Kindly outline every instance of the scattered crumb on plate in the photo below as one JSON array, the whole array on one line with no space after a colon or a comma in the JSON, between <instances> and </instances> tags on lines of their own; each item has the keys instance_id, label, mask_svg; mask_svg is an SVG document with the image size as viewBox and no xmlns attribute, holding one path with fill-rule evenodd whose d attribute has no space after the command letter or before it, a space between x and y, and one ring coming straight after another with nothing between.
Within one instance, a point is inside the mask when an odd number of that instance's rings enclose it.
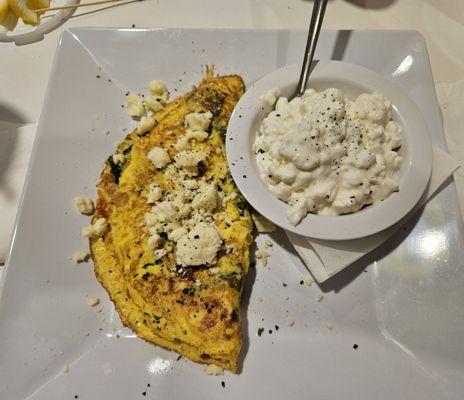
<instances>
[{"instance_id":1,"label":"scattered crumb on plate","mask_svg":"<svg viewBox=\"0 0 464 400\"><path fill-rule=\"evenodd\" d=\"M69 366L67 365L65 365L62 370L63 373L68 373L69 371Z\"/></svg>"},{"instance_id":2,"label":"scattered crumb on plate","mask_svg":"<svg viewBox=\"0 0 464 400\"><path fill-rule=\"evenodd\" d=\"M90 256L89 252L85 251L76 251L73 256L73 260L77 263L87 262L89 260Z\"/></svg>"},{"instance_id":3,"label":"scattered crumb on plate","mask_svg":"<svg viewBox=\"0 0 464 400\"><path fill-rule=\"evenodd\" d=\"M321 294L318 294L317 297L317 302L321 302L324 298L325 297Z\"/></svg>"},{"instance_id":4,"label":"scattered crumb on plate","mask_svg":"<svg viewBox=\"0 0 464 400\"><path fill-rule=\"evenodd\" d=\"M331 331L333 330L333 324L331 322L327 322L326 325L327 329Z\"/></svg>"},{"instance_id":5,"label":"scattered crumb on plate","mask_svg":"<svg viewBox=\"0 0 464 400\"><path fill-rule=\"evenodd\" d=\"M295 322L293 319L290 319L287 321L287 325L291 327L292 326L296 323Z\"/></svg>"},{"instance_id":6,"label":"scattered crumb on plate","mask_svg":"<svg viewBox=\"0 0 464 400\"><path fill-rule=\"evenodd\" d=\"M223 368L220 367L213 364L210 364L205 367L205 370L204 370L207 375L215 375L213 376L223 375L224 371Z\"/></svg>"},{"instance_id":7,"label":"scattered crumb on plate","mask_svg":"<svg viewBox=\"0 0 464 400\"><path fill-rule=\"evenodd\" d=\"M273 246L273 244L270 240L266 239L264 242L264 248L267 249L268 249L268 248Z\"/></svg>"},{"instance_id":8,"label":"scattered crumb on plate","mask_svg":"<svg viewBox=\"0 0 464 400\"><path fill-rule=\"evenodd\" d=\"M94 210L94 205L93 200L87 197L77 196L74 200L77 211L85 215L89 215L93 214Z\"/></svg>"},{"instance_id":9,"label":"scattered crumb on plate","mask_svg":"<svg viewBox=\"0 0 464 400\"><path fill-rule=\"evenodd\" d=\"M100 299L97 297L92 297L88 299L88 305L92 307L93 307L99 304L100 303Z\"/></svg>"},{"instance_id":10,"label":"scattered crumb on plate","mask_svg":"<svg viewBox=\"0 0 464 400\"><path fill-rule=\"evenodd\" d=\"M267 261L270 256L271 255L267 252L263 250L258 250L255 255L256 259L261 262L261 263L264 267L267 265Z\"/></svg>"}]
</instances>

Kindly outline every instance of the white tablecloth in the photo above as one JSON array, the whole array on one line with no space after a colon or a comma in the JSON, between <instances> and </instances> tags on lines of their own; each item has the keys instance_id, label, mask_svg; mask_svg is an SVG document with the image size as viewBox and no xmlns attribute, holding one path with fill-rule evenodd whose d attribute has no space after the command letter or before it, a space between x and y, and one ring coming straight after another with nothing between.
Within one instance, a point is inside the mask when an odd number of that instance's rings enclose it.
<instances>
[{"instance_id":1,"label":"white tablecloth","mask_svg":"<svg viewBox=\"0 0 464 400\"><path fill-rule=\"evenodd\" d=\"M237 0L233 1L215 0L146 0L105 7L103 11L96 12L97 8L82 8L59 29L46 35L41 42L19 47L10 43L0 43L0 121L22 125L38 121L55 50L61 31L69 26L89 26L138 27L184 27L249 28L307 28L313 1L293 0ZM450 152L460 164L464 165L464 136L460 132L464 124L464 54L462 42L464 37L464 2L455 0L331 0L328 6L324 27L331 29L412 29L420 31L427 41L431 62ZM464 203L464 169L455 174L462 211ZM0 136L0 147L11 146L13 139ZM7 196L8 184L0 180L0 196ZM3 169L7 167L8 160L0 160Z\"/></svg>"}]
</instances>

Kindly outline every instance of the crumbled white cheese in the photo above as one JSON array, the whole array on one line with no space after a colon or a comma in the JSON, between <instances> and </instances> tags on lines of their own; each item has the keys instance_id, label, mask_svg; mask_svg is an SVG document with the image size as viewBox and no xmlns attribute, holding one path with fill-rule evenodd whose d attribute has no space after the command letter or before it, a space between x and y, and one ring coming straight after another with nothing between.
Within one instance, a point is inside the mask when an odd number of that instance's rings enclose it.
<instances>
[{"instance_id":1,"label":"crumbled white cheese","mask_svg":"<svg viewBox=\"0 0 464 400\"><path fill-rule=\"evenodd\" d=\"M185 168L187 169L196 168L199 163L206 161L206 154L201 151L183 151L176 154L175 159L176 166L179 168Z\"/></svg>"},{"instance_id":2,"label":"crumbled white cheese","mask_svg":"<svg viewBox=\"0 0 464 400\"><path fill-rule=\"evenodd\" d=\"M101 237L108 231L109 227L109 226L105 218L99 218L92 224L83 228L82 231L82 235L91 238L97 238Z\"/></svg>"},{"instance_id":3,"label":"crumbled white cheese","mask_svg":"<svg viewBox=\"0 0 464 400\"><path fill-rule=\"evenodd\" d=\"M151 111L155 113L163 109L163 104L160 102L161 98L153 95L150 95L145 97L145 107Z\"/></svg>"},{"instance_id":4,"label":"crumbled white cheese","mask_svg":"<svg viewBox=\"0 0 464 400\"><path fill-rule=\"evenodd\" d=\"M261 96L260 97L261 102L263 106L269 108L273 107L277 100L277 99L281 94L281 90L277 88L275 88L268 91L268 92Z\"/></svg>"},{"instance_id":5,"label":"crumbled white cheese","mask_svg":"<svg viewBox=\"0 0 464 400\"><path fill-rule=\"evenodd\" d=\"M317 302L321 302L324 298L325 297L321 294L317 294Z\"/></svg>"},{"instance_id":6,"label":"crumbled white cheese","mask_svg":"<svg viewBox=\"0 0 464 400\"><path fill-rule=\"evenodd\" d=\"M88 299L88 305L91 307L93 307L99 304L100 303L100 299L97 297L92 297Z\"/></svg>"},{"instance_id":7,"label":"crumbled white cheese","mask_svg":"<svg viewBox=\"0 0 464 400\"><path fill-rule=\"evenodd\" d=\"M170 232L168 235L169 240L171 240L175 242L178 242L181 238L182 237L188 233L187 229L183 227L178 227Z\"/></svg>"},{"instance_id":8,"label":"crumbled white cheese","mask_svg":"<svg viewBox=\"0 0 464 400\"><path fill-rule=\"evenodd\" d=\"M155 126L156 122L155 118L150 116L148 117L143 115L137 125L136 130L139 135L141 135L145 133L150 131Z\"/></svg>"},{"instance_id":9,"label":"crumbled white cheese","mask_svg":"<svg viewBox=\"0 0 464 400\"><path fill-rule=\"evenodd\" d=\"M159 222L159 221L156 215L152 213L146 213L144 216L144 222L147 227L155 227ZM155 231L156 233L156 228Z\"/></svg>"},{"instance_id":10,"label":"crumbled white cheese","mask_svg":"<svg viewBox=\"0 0 464 400\"><path fill-rule=\"evenodd\" d=\"M220 367L213 364L210 364L205 367L205 373L208 375L215 375L213 376L223 375L224 371L224 369Z\"/></svg>"},{"instance_id":11,"label":"crumbled white cheese","mask_svg":"<svg viewBox=\"0 0 464 400\"><path fill-rule=\"evenodd\" d=\"M151 183L149 187L149 191L147 199L147 203L150 204L152 204L159 200L162 197L163 193L162 189L157 185L155 183Z\"/></svg>"},{"instance_id":12,"label":"crumbled white cheese","mask_svg":"<svg viewBox=\"0 0 464 400\"><path fill-rule=\"evenodd\" d=\"M78 263L80 263L85 262L89 260L90 256L89 252L85 251L76 251L73 256L73 260Z\"/></svg>"},{"instance_id":13,"label":"crumbled white cheese","mask_svg":"<svg viewBox=\"0 0 464 400\"><path fill-rule=\"evenodd\" d=\"M218 206L219 197L218 196L217 186L214 184L203 184L200 188L199 192L195 196L192 202L192 207L195 209L203 209L211 213L215 211Z\"/></svg>"},{"instance_id":14,"label":"crumbled white cheese","mask_svg":"<svg viewBox=\"0 0 464 400\"><path fill-rule=\"evenodd\" d=\"M112 159L115 164L124 164L125 160L126 160L126 156L123 154L117 153L112 156Z\"/></svg>"},{"instance_id":15,"label":"crumbled white cheese","mask_svg":"<svg viewBox=\"0 0 464 400\"><path fill-rule=\"evenodd\" d=\"M201 222L194 227L188 234L181 237L177 243L176 250L177 263L183 266L196 266L206 264L210 265L214 263L218 251L221 245L221 239L214 224L211 223Z\"/></svg>"},{"instance_id":16,"label":"crumbled white cheese","mask_svg":"<svg viewBox=\"0 0 464 400\"><path fill-rule=\"evenodd\" d=\"M166 150L161 147L155 147L151 149L147 155L148 158L153 164L156 168L160 169L166 166L171 160L169 155Z\"/></svg>"},{"instance_id":17,"label":"crumbled white cheese","mask_svg":"<svg viewBox=\"0 0 464 400\"><path fill-rule=\"evenodd\" d=\"M149 83L148 88L152 95L158 96L162 96L167 90L165 83L159 80L154 80Z\"/></svg>"},{"instance_id":18,"label":"crumbled white cheese","mask_svg":"<svg viewBox=\"0 0 464 400\"><path fill-rule=\"evenodd\" d=\"M191 113L185 116L185 123L187 127L193 131L206 131L209 127L213 115L210 111L202 113Z\"/></svg>"},{"instance_id":19,"label":"crumbled white cheese","mask_svg":"<svg viewBox=\"0 0 464 400\"><path fill-rule=\"evenodd\" d=\"M207 132L205 131L192 131L188 130L185 136L186 140L194 139L199 142L201 142L205 141L208 137L209 136Z\"/></svg>"},{"instance_id":20,"label":"crumbled white cheese","mask_svg":"<svg viewBox=\"0 0 464 400\"><path fill-rule=\"evenodd\" d=\"M141 96L134 94L128 94L126 97L128 109L128 113L131 117L140 118L144 113L144 109L143 102Z\"/></svg>"},{"instance_id":21,"label":"crumbled white cheese","mask_svg":"<svg viewBox=\"0 0 464 400\"><path fill-rule=\"evenodd\" d=\"M233 192L227 195L222 198L222 203L224 207L227 203L227 202L235 200L237 197L238 196L236 192Z\"/></svg>"},{"instance_id":22,"label":"crumbled white cheese","mask_svg":"<svg viewBox=\"0 0 464 400\"><path fill-rule=\"evenodd\" d=\"M273 232L276 230L276 226L270 221L268 219L261 215L256 212L252 212L252 218L254 225L259 233L268 233Z\"/></svg>"},{"instance_id":23,"label":"crumbled white cheese","mask_svg":"<svg viewBox=\"0 0 464 400\"><path fill-rule=\"evenodd\" d=\"M158 222L169 222L176 218L178 213L178 209L177 211L173 203L167 200L166 200L156 204L152 209L152 214L156 216Z\"/></svg>"},{"instance_id":24,"label":"crumbled white cheese","mask_svg":"<svg viewBox=\"0 0 464 400\"><path fill-rule=\"evenodd\" d=\"M218 267L212 267L214 268L210 268L209 271L210 274L218 274L220 270L220 268Z\"/></svg>"},{"instance_id":25,"label":"crumbled white cheese","mask_svg":"<svg viewBox=\"0 0 464 400\"><path fill-rule=\"evenodd\" d=\"M75 206L78 212L83 213L81 214L89 215L93 214L94 210L94 204L91 198L79 196L75 198Z\"/></svg>"},{"instance_id":26,"label":"crumbled white cheese","mask_svg":"<svg viewBox=\"0 0 464 400\"><path fill-rule=\"evenodd\" d=\"M200 287L202 283L201 280L197 279L196 279L194 283L197 287Z\"/></svg>"},{"instance_id":27,"label":"crumbled white cheese","mask_svg":"<svg viewBox=\"0 0 464 400\"><path fill-rule=\"evenodd\" d=\"M147 243L149 249L153 250L157 248L162 241L162 239L160 235L156 233L155 233L150 236L149 237Z\"/></svg>"},{"instance_id":28,"label":"crumbled white cheese","mask_svg":"<svg viewBox=\"0 0 464 400\"><path fill-rule=\"evenodd\" d=\"M186 134L182 136L180 136L174 146L175 149L180 152L181 151L187 150L189 147L189 139Z\"/></svg>"},{"instance_id":29,"label":"crumbled white cheese","mask_svg":"<svg viewBox=\"0 0 464 400\"><path fill-rule=\"evenodd\" d=\"M263 250L260 250L256 252L255 257L257 260L261 262L261 263L264 267L267 265L267 261L270 256L270 254Z\"/></svg>"}]
</instances>

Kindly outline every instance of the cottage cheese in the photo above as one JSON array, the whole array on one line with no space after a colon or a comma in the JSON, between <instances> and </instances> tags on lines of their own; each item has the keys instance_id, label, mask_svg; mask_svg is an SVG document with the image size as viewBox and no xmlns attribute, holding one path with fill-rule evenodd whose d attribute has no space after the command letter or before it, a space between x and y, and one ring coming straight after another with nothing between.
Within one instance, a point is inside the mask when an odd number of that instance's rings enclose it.
<instances>
[{"instance_id":1,"label":"cottage cheese","mask_svg":"<svg viewBox=\"0 0 464 400\"><path fill-rule=\"evenodd\" d=\"M310 89L306 91L302 97L298 97L289 102L286 98L282 97L277 100L276 107L263 121L255 139L254 147L260 178L274 195L290 205L286 215L292 224L296 225L309 213L324 215L337 215L356 212L366 205L373 204L386 198L399 189L395 178L403 159L396 153L401 144L401 128L391 120L391 103L379 93L362 94L354 101L350 101L340 90L333 88L320 92Z\"/></svg>"}]
</instances>

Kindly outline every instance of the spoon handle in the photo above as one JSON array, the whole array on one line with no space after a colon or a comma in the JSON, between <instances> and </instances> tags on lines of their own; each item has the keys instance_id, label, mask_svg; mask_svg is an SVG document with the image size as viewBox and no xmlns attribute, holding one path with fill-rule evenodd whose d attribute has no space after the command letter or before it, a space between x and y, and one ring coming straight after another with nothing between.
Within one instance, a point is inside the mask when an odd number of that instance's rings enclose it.
<instances>
[{"instance_id":1,"label":"spoon handle","mask_svg":"<svg viewBox=\"0 0 464 400\"><path fill-rule=\"evenodd\" d=\"M318 39L324 16L327 3L327 0L314 0L312 14L309 29L307 41L302 68L296 94L297 96L301 96L304 92L306 87L310 72L310 68L313 58Z\"/></svg>"}]
</instances>

